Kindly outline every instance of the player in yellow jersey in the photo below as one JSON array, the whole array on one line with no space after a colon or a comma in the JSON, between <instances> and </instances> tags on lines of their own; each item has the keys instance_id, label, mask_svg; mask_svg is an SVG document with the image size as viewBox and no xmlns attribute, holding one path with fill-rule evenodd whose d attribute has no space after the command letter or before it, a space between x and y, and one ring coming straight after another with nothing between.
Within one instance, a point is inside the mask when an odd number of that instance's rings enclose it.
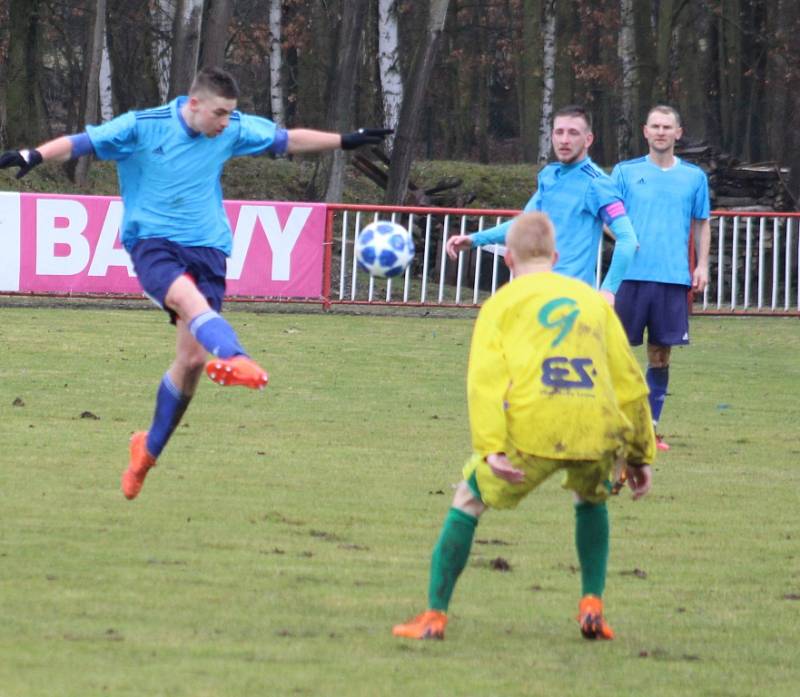
<instances>
[{"instance_id":1,"label":"player in yellow jersey","mask_svg":"<svg viewBox=\"0 0 800 697\"><path fill-rule=\"evenodd\" d=\"M575 537L582 578L582 596L578 617L582 634L589 639L613 639L613 632L604 619L602 602L608 558L609 527L606 503L615 464L622 463L635 499L645 495L651 487L651 463L656 452L646 384L614 309L586 283L551 272L556 258L553 225L544 213L525 213L515 220L507 237L506 262L515 278L485 303L477 318L471 345L467 382L473 454L463 469L464 479L458 486L432 558L427 611L392 630L397 637L443 639L451 594L468 558L478 518L488 508L511 508L558 469L564 471L564 488L574 491L576 519Z\"/></svg>"}]
</instances>

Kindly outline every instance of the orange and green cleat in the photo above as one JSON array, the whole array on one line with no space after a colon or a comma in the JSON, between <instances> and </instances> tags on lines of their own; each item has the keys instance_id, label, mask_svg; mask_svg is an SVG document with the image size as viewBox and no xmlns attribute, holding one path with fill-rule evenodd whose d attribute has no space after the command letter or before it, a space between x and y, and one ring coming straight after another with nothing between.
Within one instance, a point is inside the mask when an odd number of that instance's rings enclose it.
<instances>
[{"instance_id":1,"label":"orange and green cleat","mask_svg":"<svg viewBox=\"0 0 800 697\"><path fill-rule=\"evenodd\" d=\"M422 613L406 623L393 626L392 632L394 636L416 639L444 639L444 633L447 622L447 617L445 613L437 610L429 610Z\"/></svg>"},{"instance_id":2,"label":"orange and green cleat","mask_svg":"<svg viewBox=\"0 0 800 697\"><path fill-rule=\"evenodd\" d=\"M610 640L614 638L614 632L606 622L603 616L603 603L601 599L594 595L586 595L581 600L579 604L579 612L578 619L583 637L587 639L605 639Z\"/></svg>"},{"instance_id":3,"label":"orange and green cleat","mask_svg":"<svg viewBox=\"0 0 800 697\"><path fill-rule=\"evenodd\" d=\"M147 450L146 444L147 440L147 432L140 431L133 434L131 438L129 447L130 455L129 466L122 475L121 488L126 498L130 500L135 498L140 492L149 469L156 465L156 460Z\"/></svg>"},{"instance_id":4,"label":"orange and green cleat","mask_svg":"<svg viewBox=\"0 0 800 697\"><path fill-rule=\"evenodd\" d=\"M624 487L627 481L627 474L626 470L622 467L617 474L612 484L611 484L609 493L614 496L619 495L620 492Z\"/></svg>"},{"instance_id":5,"label":"orange and green cleat","mask_svg":"<svg viewBox=\"0 0 800 697\"><path fill-rule=\"evenodd\" d=\"M245 355L238 355L231 358L225 359L217 358L210 361L206 364L206 373L211 380L223 386L242 386L253 389L264 389L268 382L268 373L254 361Z\"/></svg>"}]
</instances>

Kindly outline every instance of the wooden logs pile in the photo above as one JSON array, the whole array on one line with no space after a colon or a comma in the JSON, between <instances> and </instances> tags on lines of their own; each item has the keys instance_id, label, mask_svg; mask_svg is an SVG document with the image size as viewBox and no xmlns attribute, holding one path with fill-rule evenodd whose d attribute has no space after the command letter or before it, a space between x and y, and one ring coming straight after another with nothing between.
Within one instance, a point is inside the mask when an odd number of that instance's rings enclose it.
<instances>
[{"instance_id":1,"label":"wooden logs pile","mask_svg":"<svg viewBox=\"0 0 800 697\"><path fill-rule=\"evenodd\" d=\"M712 209L733 209L743 211L786 211L798 209L798 202L794 200L788 185L790 171L774 162L743 163L705 143L699 143L677 148L675 153L683 159L699 166L708 175Z\"/></svg>"},{"instance_id":2,"label":"wooden logs pile","mask_svg":"<svg viewBox=\"0 0 800 697\"><path fill-rule=\"evenodd\" d=\"M449 207L458 208L465 207L475 199L475 193L460 190L463 182L460 178L450 177L438 182L431 186L422 186L413 181L409 180L408 191L404 204L411 206L440 207ZM386 191L388 180L389 159L380 148L372 148L374 158L370 158L361 153L355 153L351 162L354 168Z\"/></svg>"}]
</instances>

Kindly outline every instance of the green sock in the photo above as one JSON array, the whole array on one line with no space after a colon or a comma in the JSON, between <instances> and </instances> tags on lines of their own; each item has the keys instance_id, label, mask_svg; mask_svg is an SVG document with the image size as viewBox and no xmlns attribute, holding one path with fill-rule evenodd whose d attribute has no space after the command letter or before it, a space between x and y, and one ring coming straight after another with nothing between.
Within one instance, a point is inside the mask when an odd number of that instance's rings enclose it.
<instances>
[{"instance_id":1,"label":"green sock","mask_svg":"<svg viewBox=\"0 0 800 697\"><path fill-rule=\"evenodd\" d=\"M429 608L446 612L457 580L466 565L478 519L456 508L451 508L446 518L438 541L432 555L429 591Z\"/></svg>"},{"instance_id":2,"label":"green sock","mask_svg":"<svg viewBox=\"0 0 800 697\"><path fill-rule=\"evenodd\" d=\"M609 523L607 507L605 503L597 504L582 502L575 506L576 519L575 540L581 570L582 590L583 595L591 594L601 598L604 590L609 552Z\"/></svg>"}]
</instances>

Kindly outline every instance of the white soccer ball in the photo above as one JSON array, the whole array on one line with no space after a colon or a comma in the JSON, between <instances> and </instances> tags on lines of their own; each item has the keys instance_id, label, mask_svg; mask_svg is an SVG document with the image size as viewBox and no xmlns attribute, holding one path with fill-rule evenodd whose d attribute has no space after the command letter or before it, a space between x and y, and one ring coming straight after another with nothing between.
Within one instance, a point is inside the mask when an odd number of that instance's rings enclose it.
<instances>
[{"instance_id":1,"label":"white soccer ball","mask_svg":"<svg viewBox=\"0 0 800 697\"><path fill-rule=\"evenodd\" d=\"M359 234L355 246L355 252L359 267L366 271L372 276L385 277L392 277L401 274L408 266L412 260L415 252L415 248L412 236L406 228L399 224L387 221L376 221L364 227Z\"/></svg>"}]
</instances>

